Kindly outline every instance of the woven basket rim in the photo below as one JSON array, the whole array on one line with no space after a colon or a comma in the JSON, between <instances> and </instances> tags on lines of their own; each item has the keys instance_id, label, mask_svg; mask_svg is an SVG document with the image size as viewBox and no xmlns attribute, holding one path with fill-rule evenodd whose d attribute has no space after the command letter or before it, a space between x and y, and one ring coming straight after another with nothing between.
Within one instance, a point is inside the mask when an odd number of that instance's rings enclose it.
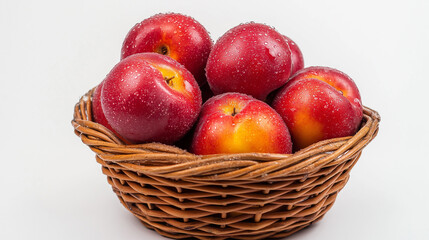
<instances>
[{"instance_id":1,"label":"woven basket rim","mask_svg":"<svg viewBox=\"0 0 429 240\"><path fill-rule=\"evenodd\" d=\"M378 112L368 107L363 107L363 118L361 126L355 135L351 136L320 141L311 145L292 154L254 153L196 155L178 147L159 143L148 143L127 145L104 126L92 121L91 97L95 87L83 95L75 106L72 122L76 135L97 154L99 161L104 161L113 164L118 164L127 169L146 174L157 175L174 179L188 178L198 180L226 180L231 179L238 180L255 179L253 178L266 179L277 178L285 176L308 174L327 165L340 162L350 155L360 152L378 133L380 118Z\"/></svg>"}]
</instances>

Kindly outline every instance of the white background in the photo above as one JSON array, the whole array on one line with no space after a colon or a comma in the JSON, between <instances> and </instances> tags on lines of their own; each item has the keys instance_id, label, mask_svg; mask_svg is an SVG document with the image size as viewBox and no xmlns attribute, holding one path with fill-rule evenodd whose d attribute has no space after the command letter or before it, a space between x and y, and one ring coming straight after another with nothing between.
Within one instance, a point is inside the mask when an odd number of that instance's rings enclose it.
<instances>
[{"instance_id":1,"label":"white background","mask_svg":"<svg viewBox=\"0 0 429 240\"><path fill-rule=\"evenodd\" d=\"M23 1L1 0L0 5L0 124L1 128L0 213L0 239L166 239L147 229L120 204L90 150L74 135L71 123L74 105L85 92L99 83L119 60L121 44L129 29L136 23L159 12L179 12L192 16L206 27L214 41L233 26L250 21L266 23L296 41L304 54L306 66L316 65L329 66L342 70L352 77L359 87L364 104L378 111L382 118L379 135L366 149L351 174L351 178L324 219L311 227L294 235L293 239L429 239L428 221L429 207L428 99L429 77L429 1L368 1L285 1L159 1Z\"/></svg>"}]
</instances>

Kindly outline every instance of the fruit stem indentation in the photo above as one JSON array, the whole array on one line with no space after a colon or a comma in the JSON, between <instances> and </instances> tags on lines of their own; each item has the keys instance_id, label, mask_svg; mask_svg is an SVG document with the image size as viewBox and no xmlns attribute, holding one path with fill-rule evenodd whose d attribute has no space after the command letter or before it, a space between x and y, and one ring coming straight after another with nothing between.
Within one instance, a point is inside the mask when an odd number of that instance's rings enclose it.
<instances>
[{"instance_id":1,"label":"fruit stem indentation","mask_svg":"<svg viewBox=\"0 0 429 240\"><path fill-rule=\"evenodd\" d=\"M231 115L234 116L238 113L235 107L233 107L233 111Z\"/></svg>"},{"instance_id":2,"label":"fruit stem indentation","mask_svg":"<svg viewBox=\"0 0 429 240\"><path fill-rule=\"evenodd\" d=\"M169 86L173 87L173 83L172 79L176 78L174 77L176 76L173 76L169 78L167 77L164 78L166 82Z\"/></svg>"},{"instance_id":3,"label":"fruit stem indentation","mask_svg":"<svg viewBox=\"0 0 429 240\"><path fill-rule=\"evenodd\" d=\"M168 55L168 47L164 45L160 47L160 53L163 55Z\"/></svg>"}]
</instances>

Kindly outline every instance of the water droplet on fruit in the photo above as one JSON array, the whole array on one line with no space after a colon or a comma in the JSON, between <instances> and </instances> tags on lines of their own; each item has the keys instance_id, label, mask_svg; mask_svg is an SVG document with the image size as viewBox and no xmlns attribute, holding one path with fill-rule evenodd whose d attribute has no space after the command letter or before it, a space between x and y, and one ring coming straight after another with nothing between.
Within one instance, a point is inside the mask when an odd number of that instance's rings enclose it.
<instances>
[{"instance_id":1,"label":"water droplet on fruit","mask_svg":"<svg viewBox=\"0 0 429 240\"><path fill-rule=\"evenodd\" d=\"M270 48L268 50L269 55L274 58L276 57L276 51L274 49Z\"/></svg>"}]
</instances>

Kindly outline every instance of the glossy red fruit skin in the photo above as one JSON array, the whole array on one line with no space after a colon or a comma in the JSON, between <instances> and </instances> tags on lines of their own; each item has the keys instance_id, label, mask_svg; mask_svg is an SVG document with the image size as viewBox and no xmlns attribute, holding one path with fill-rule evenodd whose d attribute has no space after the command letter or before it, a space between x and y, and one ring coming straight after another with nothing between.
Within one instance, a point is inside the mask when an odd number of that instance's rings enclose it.
<instances>
[{"instance_id":1,"label":"glossy red fruit skin","mask_svg":"<svg viewBox=\"0 0 429 240\"><path fill-rule=\"evenodd\" d=\"M213 43L207 31L201 24L191 17L176 13L162 13L150 17L135 25L128 33L123 43L121 54L121 59L136 53L149 52L156 52L160 53L160 46L167 46L169 52L165 54L171 57L183 65L193 74L200 86L206 84L205 71L206 62L213 45Z\"/></svg>"},{"instance_id":2,"label":"glossy red fruit skin","mask_svg":"<svg viewBox=\"0 0 429 240\"><path fill-rule=\"evenodd\" d=\"M215 95L227 92L236 92L248 94L260 100L264 100L269 93L285 84L288 80L291 72L291 53L287 43L284 37L274 29L266 25L257 23L249 23L239 25L231 29L218 39L210 54L207 62L206 71L207 80L211 88Z\"/></svg>"},{"instance_id":3,"label":"glossy red fruit skin","mask_svg":"<svg viewBox=\"0 0 429 240\"><path fill-rule=\"evenodd\" d=\"M284 36L287 42L291 52L291 59L292 63L291 76L295 74L298 71L304 68L304 60L303 55L300 49L296 43L293 40L286 36Z\"/></svg>"},{"instance_id":4,"label":"glossy red fruit skin","mask_svg":"<svg viewBox=\"0 0 429 240\"><path fill-rule=\"evenodd\" d=\"M303 79L314 78L327 83L331 86L335 88L340 93L351 103L353 107L354 115L358 119L357 122L359 122L363 115L363 109L361 96L358 88L355 82L348 75L343 72L333 68L320 66L312 66L301 70L296 73L290 81L292 82L299 81Z\"/></svg>"},{"instance_id":5,"label":"glossy red fruit skin","mask_svg":"<svg viewBox=\"0 0 429 240\"><path fill-rule=\"evenodd\" d=\"M110 131L115 132L108 122L106 118L102 108L101 101L100 96L101 98L101 92L103 84L103 82L101 82L95 89L92 96L92 113L94 121L104 126L110 130Z\"/></svg>"},{"instance_id":6,"label":"glossy red fruit skin","mask_svg":"<svg viewBox=\"0 0 429 240\"><path fill-rule=\"evenodd\" d=\"M201 93L195 80L190 72L177 62L169 57L154 53L140 53L127 57L117 64L105 78L101 95L101 102L106 118L114 130L129 141L134 143L151 142L158 142L170 144L178 140L190 129L197 118L202 104ZM161 72L156 66L166 66L177 71L183 79L185 88L185 92L180 92L173 89L168 86Z\"/></svg>"},{"instance_id":7,"label":"glossy red fruit skin","mask_svg":"<svg viewBox=\"0 0 429 240\"><path fill-rule=\"evenodd\" d=\"M130 142L125 139L112 128L108 122L103 111L101 103L101 92L103 85L104 81L103 81L96 87L93 93L92 98L92 111L93 121L102 125L108 129L117 137L123 142L126 144L130 144Z\"/></svg>"},{"instance_id":8,"label":"glossy red fruit skin","mask_svg":"<svg viewBox=\"0 0 429 240\"><path fill-rule=\"evenodd\" d=\"M309 67L297 72L291 80L282 88L278 92L272 104L273 108L281 115L290 131L294 145L294 152L321 140L354 135L359 127L363 116L361 100L358 88L350 77L343 73L335 69L324 67Z\"/></svg>"},{"instance_id":9,"label":"glossy red fruit skin","mask_svg":"<svg viewBox=\"0 0 429 240\"><path fill-rule=\"evenodd\" d=\"M292 152L292 143L290 134L286 125L278 113L267 104L248 95L237 93L224 93L211 98L203 105L198 122L195 129L191 147L191 152L199 155L253 152L276 153L288 154ZM238 106L241 110L234 116L225 112L225 108L231 110L231 106Z\"/></svg>"}]
</instances>

